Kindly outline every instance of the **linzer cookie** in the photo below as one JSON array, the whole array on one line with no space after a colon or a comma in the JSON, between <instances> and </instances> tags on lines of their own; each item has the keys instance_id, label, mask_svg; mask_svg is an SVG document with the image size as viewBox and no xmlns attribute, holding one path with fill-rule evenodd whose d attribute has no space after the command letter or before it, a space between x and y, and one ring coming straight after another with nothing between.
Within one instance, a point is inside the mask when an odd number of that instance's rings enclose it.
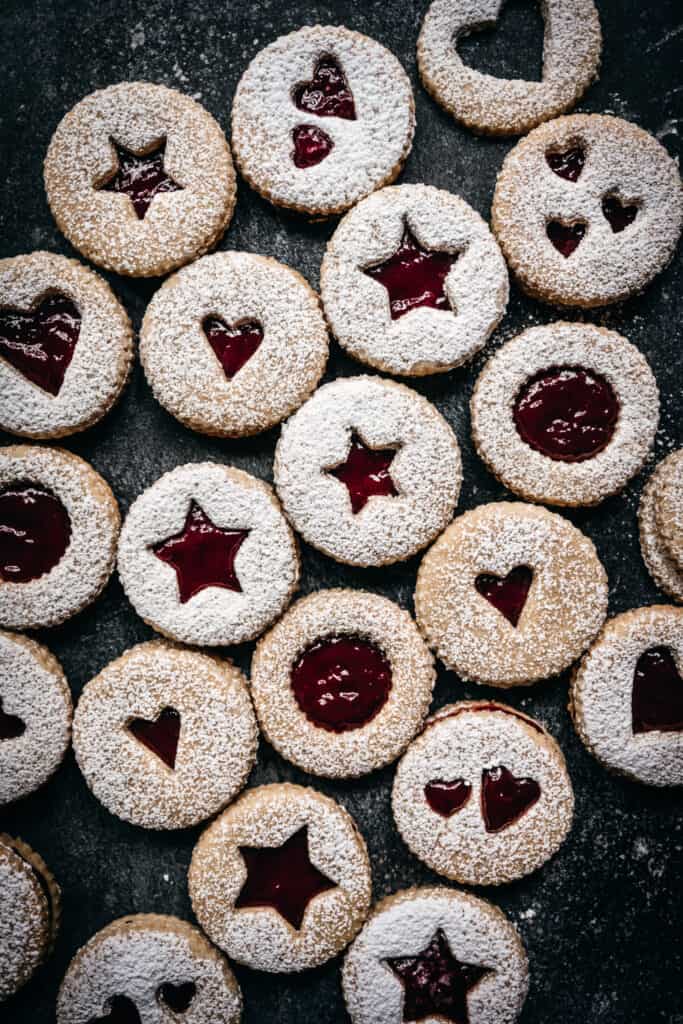
<instances>
[{"instance_id":1,"label":"linzer cookie","mask_svg":"<svg viewBox=\"0 0 683 1024\"><path fill-rule=\"evenodd\" d=\"M607 611L608 579L591 541L565 518L539 507L521 503L499 502L481 506L458 517L425 555L418 573L414 602L419 627L443 663L463 679L503 687L526 685L561 672L581 655L601 628Z\"/></svg>"},{"instance_id":2,"label":"linzer cookie","mask_svg":"<svg viewBox=\"0 0 683 1024\"><path fill-rule=\"evenodd\" d=\"M113 568L120 521L117 503L109 487L88 463L63 449L18 445L0 449L0 626L21 629L55 625L72 616L94 600L105 586Z\"/></svg>"},{"instance_id":3,"label":"linzer cookie","mask_svg":"<svg viewBox=\"0 0 683 1024\"><path fill-rule=\"evenodd\" d=\"M139 914L115 920L96 934L74 955L61 985L57 1001L57 1024L140 1024L147 1021L182 1020L183 1024L239 1024L242 1010L242 998L239 986L224 956L210 944L198 929L175 917L152 914Z\"/></svg>"},{"instance_id":4,"label":"linzer cookie","mask_svg":"<svg viewBox=\"0 0 683 1024\"><path fill-rule=\"evenodd\" d=\"M449 425L432 404L408 387L376 377L365 376L338 380L321 387L283 427L276 451L274 471L277 490L289 520L306 541L337 561L360 566L383 565L407 559L433 540L449 522L460 493L461 463L458 442Z\"/></svg>"},{"instance_id":5,"label":"linzer cookie","mask_svg":"<svg viewBox=\"0 0 683 1024\"><path fill-rule=\"evenodd\" d=\"M423 733L411 744L397 767L391 803L397 828L413 853L438 873L467 885L494 885L512 881L537 869L560 848L572 825L574 797L562 752L554 739L536 720L497 702L462 702L444 707L429 719Z\"/></svg>"},{"instance_id":6,"label":"linzer cookie","mask_svg":"<svg viewBox=\"0 0 683 1024\"><path fill-rule=\"evenodd\" d=\"M432 658L409 614L385 598L361 591L322 590L297 602L258 644L251 666L251 689L259 722L266 738L284 757L312 774L334 777L357 777L382 766L397 758L420 727L428 711L435 678Z\"/></svg>"},{"instance_id":7,"label":"linzer cookie","mask_svg":"<svg viewBox=\"0 0 683 1024\"><path fill-rule=\"evenodd\" d=\"M629 611L610 619L574 674L570 696L570 709L578 734L590 752L607 768L647 784L658 786L683 786L683 609L667 605L656 605Z\"/></svg>"},{"instance_id":8,"label":"linzer cookie","mask_svg":"<svg viewBox=\"0 0 683 1024\"><path fill-rule=\"evenodd\" d=\"M642 493L638 514L641 552L648 571L658 586L677 602L683 603L683 565L679 559L681 538L681 523L683 519L683 498L681 484L681 452L678 451L665 458L656 468Z\"/></svg>"},{"instance_id":9,"label":"linzer cookie","mask_svg":"<svg viewBox=\"0 0 683 1024\"><path fill-rule=\"evenodd\" d=\"M357 932L366 917L371 897L370 863L363 838L350 815L335 802L312 789L286 783L263 786L247 791L205 831L194 850L189 872L189 890L194 912L205 933L232 959L255 969L272 972L300 971L324 963L342 950Z\"/></svg>"},{"instance_id":10,"label":"linzer cookie","mask_svg":"<svg viewBox=\"0 0 683 1024\"><path fill-rule=\"evenodd\" d=\"M499 248L484 220L462 198L426 185L404 185L382 190L362 201L344 217L328 244L321 270L321 291L327 319L338 341L352 356L385 372L417 376L449 370L471 358L486 342L504 314L508 297L508 272Z\"/></svg>"},{"instance_id":11,"label":"linzer cookie","mask_svg":"<svg viewBox=\"0 0 683 1024\"><path fill-rule=\"evenodd\" d=\"M257 637L283 612L299 580L298 546L270 486L240 470L213 462L183 465L165 474L133 502L123 525L118 556L118 569L125 592L139 615L152 627L172 639L192 644L211 646L240 643Z\"/></svg>"},{"instance_id":12,"label":"linzer cookie","mask_svg":"<svg viewBox=\"0 0 683 1024\"><path fill-rule=\"evenodd\" d=\"M522 288L536 299L562 306L595 307L620 301L644 289L669 262L675 251L683 221L683 196L677 164L658 141L642 129L618 118L604 115L569 115L540 126L519 142L508 155L499 174L492 207L492 226L508 263Z\"/></svg>"},{"instance_id":13,"label":"linzer cookie","mask_svg":"<svg viewBox=\"0 0 683 1024\"><path fill-rule=\"evenodd\" d=\"M147 309L141 330L140 352L144 370L157 400L189 428L218 436L243 436L269 429L295 410L314 390L324 370L328 351L328 338L318 298L300 274L271 258L242 252L223 252L203 258L170 278L155 295Z\"/></svg>"},{"instance_id":14,"label":"linzer cookie","mask_svg":"<svg viewBox=\"0 0 683 1024\"><path fill-rule=\"evenodd\" d=\"M70 742L72 711L71 693L60 665L47 648L24 636L0 631L0 806L24 797L38 789L55 773L62 761Z\"/></svg>"},{"instance_id":15,"label":"linzer cookie","mask_svg":"<svg viewBox=\"0 0 683 1024\"><path fill-rule=\"evenodd\" d=\"M414 105L410 82L400 63L389 51L371 38L341 26L306 26L271 43L254 57L238 84L232 110L232 139L237 165L248 183L272 203L313 215L328 216L343 211L374 190L395 180L411 148L415 124Z\"/></svg>"},{"instance_id":16,"label":"linzer cookie","mask_svg":"<svg viewBox=\"0 0 683 1024\"><path fill-rule=\"evenodd\" d=\"M594 505L619 492L643 466L653 445L659 418L659 396L656 380L646 360L635 347L617 333L593 325L558 323L530 328L502 346L487 363L477 380L471 401L472 432L477 451L490 469L509 489L529 500L565 506Z\"/></svg>"},{"instance_id":17,"label":"linzer cookie","mask_svg":"<svg viewBox=\"0 0 683 1024\"><path fill-rule=\"evenodd\" d=\"M476 132L498 135L521 134L573 107L597 75L601 56L602 38L598 13L593 0L547 0L541 8L545 24L543 47L543 71L541 81L511 80L480 72L464 63L457 50L459 40L472 32L493 26L500 15L504 0L434 0L425 15L417 45L418 66L424 86L436 101L458 120Z\"/></svg>"},{"instance_id":18,"label":"linzer cookie","mask_svg":"<svg viewBox=\"0 0 683 1024\"><path fill-rule=\"evenodd\" d=\"M175 90L145 82L124 82L87 95L62 119L52 138L43 168L48 201L59 228L79 251L92 261L118 273L135 277L157 276L199 257L218 241L231 219L236 195L235 177L229 148L220 126L198 102Z\"/></svg>"},{"instance_id":19,"label":"linzer cookie","mask_svg":"<svg viewBox=\"0 0 683 1024\"><path fill-rule=\"evenodd\" d=\"M677 566L683 570L683 449L679 449L668 457L661 466L662 482L659 498L656 507L656 514L658 529L664 540L667 549Z\"/></svg>"},{"instance_id":20,"label":"linzer cookie","mask_svg":"<svg viewBox=\"0 0 683 1024\"><path fill-rule=\"evenodd\" d=\"M243 787L255 761L257 741L256 723L244 676L229 661L175 647L159 640L137 645L104 668L83 690L74 716L74 749L79 766L94 795L113 813L130 823L153 829L183 828L195 825L221 810Z\"/></svg>"},{"instance_id":21,"label":"linzer cookie","mask_svg":"<svg viewBox=\"0 0 683 1024\"><path fill-rule=\"evenodd\" d=\"M403 890L387 897L377 905L346 955L342 973L343 993L352 1024L401 1024L408 1021L449 1022L456 1024L514 1024L521 1011L528 989L528 963L524 947L514 926L499 908L470 894L443 887L428 887Z\"/></svg>"},{"instance_id":22,"label":"linzer cookie","mask_svg":"<svg viewBox=\"0 0 683 1024\"><path fill-rule=\"evenodd\" d=\"M33 438L56 438L80 431L100 420L117 400L128 378L132 356L132 330L127 314L103 279L76 261L44 251L0 260L0 429Z\"/></svg>"}]
</instances>

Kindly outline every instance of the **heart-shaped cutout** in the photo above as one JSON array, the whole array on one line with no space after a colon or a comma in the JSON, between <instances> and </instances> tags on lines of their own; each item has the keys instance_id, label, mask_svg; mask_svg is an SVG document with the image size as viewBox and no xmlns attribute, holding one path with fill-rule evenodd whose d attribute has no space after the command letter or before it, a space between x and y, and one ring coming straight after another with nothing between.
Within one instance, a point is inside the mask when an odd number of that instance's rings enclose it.
<instances>
[{"instance_id":1,"label":"heart-shaped cutout","mask_svg":"<svg viewBox=\"0 0 683 1024\"><path fill-rule=\"evenodd\" d=\"M545 26L537 0L505 0L497 20L473 18L473 23L456 40L457 50L462 60L475 71L500 79L541 82L543 74L543 57Z\"/></svg>"},{"instance_id":2,"label":"heart-shaped cutout","mask_svg":"<svg viewBox=\"0 0 683 1024\"><path fill-rule=\"evenodd\" d=\"M294 147L292 154L292 160L297 168L304 169L317 165L327 157L335 145L329 135L321 129L313 125L299 125L294 128L292 132Z\"/></svg>"},{"instance_id":3,"label":"heart-shaped cutout","mask_svg":"<svg viewBox=\"0 0 683 1024\"><path fill-rule=\"evenodd\" d=\"M611 194L603 198L602 203L602 210L612 229L613 233L620 233L633 223L639 211L638 205L624 203L617 195Z\"/></svg>"},{"instance_id":4,"label":"heart-shaped cutout","mask_svg":"<svg viewBox=\"0 0 683 1024\"><path fill-rule=\"evenodd\" d=\"M179 1014L185 1013L189 1007L196 993L196 985L192 982L186 982L178 984L168 982L161 985L157 990L156 996L158 1001L166 1006L173 1012Z\"/></svg>"},{"instance_id":5,"label":"heart-shaped cutout","mask_svg":"<svg viewBox=\"0 0 683 1024\"><path fill-rule=\"evenodd\" d=\"M203 322L202 327L207 339L219 361L227 379L232 380L237 373L254 354L263 340L263 328L256 320L245 320L230 326L218 317L206 317Z\"/></svg>"},{"instance_id":6,"label":"heart-shaped cutout","mask_svg":"<svg viewBox=\"0 0 683 1024\"><path fill-rule=\"evenodd\" d=\"M44 296L31 310L24 311L8 308L0 308L0 355L29 380L55 397L61 389L66 371L72 359L81 328L81 314L75 303L61 293Z\"/></svg>"},{"instance_id":7,"label":"heart-shaped cutout","mask_svg":"<svg viewBox=\"0 0 683 1024\"><path fill-rule=\"evenodd\" d=\"M12 739L20 737L26 731L26 725L24 721L17 716L7 713L3 709L3 702L0 698L0 741Z\"/></svg>"},{"instance_id":8,"label":"heart-shaped cutout","mask_svg":"<svg viewBox=\"0 0 683 1024\"><path fill-rule=\"evenodd\" d=\"M425 797L430 807L439 815L448 818L463 807L470 798L472 786L462 779L448 780L435 779L427 783L424 789Z\"/></svg>"},{"instance_id":9,"label":"heart-shaped cutout","mask_svg":"<svg viewBox=\"0 0 683 1024\"><path fill-rule=\"evenodd\" d=\"M490 769L483 769L481 796L482 810L486 831L490 833L499 832L513 824L535 804L540 797L541 791L539 784L531 778L516 777L506 768L501 765Z\"/></svg>"},{"instance_id":10,"label":"heart-shaped cutout","mask_svg":"<svg viewBox=\"0 0 683 1024\"><path fill-rule=\"evenodd\" d=\"M565 223L558 220L554 220L547 223L547 236L555 248L566 258L570 257L580 244L585 235L586 229L586 224L582 222Z\"/></svg>"},{"instance_id":11,"label":"heart-shaped cutout","mask_svg":"<svg viewBox=\"0 0 683 1024\"><path fill-rule=\"evenodd\" d=\"M670 649L664 646L649 648L639 656L635 669L632 692L632 726L634 734L656 731L667 732L683 731L683 682Z\"/></svg>"},{"instance_id":12,"label":"heart-shaped cutout","mask_svg":"<svg viewBox=\"0 0 683 1024\"><path fill-rule=\"evenodd\" d=\"M292 97L297 108L303 111L322 117L336 117L349 120L356 120L355 106L353 96L341 66L332 55L326 54L320 57L315 66L312 81L302 82L293 89Z\"/></svg>"},{"instance_id":13,"label":"heart-shaped cutout","mask_svg":"<svg viewBox=\"0 0 683 1024\"><path fill-rule=\"evenodd\" d=\"M88 1024L141 1024L141 1019L135 1003L125 995L116 995L107 1001L108 1012L104 1016L90 1019Z\"/></svg>"},{"instance_id":14,"label":"heart-shaped cutout","mask_svg":"<svg viewBox=\"0 0 683 1024\"><path fill-rule=\"evenodd\" d=\"M549 150L546 154L546 161L553 172L568 181L576 182L581 175L585 162L585 152L581 146L573 144L570 148L563 150Z\"/></svg>"},{"instance_id":15,"label":"heart-shaped cutout","mask_svg":"<svg viewBox=\"0 0 683 1024\"><path fill-rule=\"evenodd\" d=\"M173 707L164 707L156 719L152 721L142 718L135 718L129 721L127 728L137 741L143 744L167 765L170 769L174 770L181 725L181 716Z\"/></svg>"},{"instance_id":16,"label":"heart-shaped cutout","mask_svg":"<svg viewBox=\"0 0 683 1024\"><path fill-rule=\"evenodd\" d=\"M478 575L475 580L475 587L480 594L505 616L512 626L516 627L527 599L528 594L533 578L533 571L527 566L521 565L515 567L503 578L491 573L483 573Z\"/></svg>"}]
</instances>

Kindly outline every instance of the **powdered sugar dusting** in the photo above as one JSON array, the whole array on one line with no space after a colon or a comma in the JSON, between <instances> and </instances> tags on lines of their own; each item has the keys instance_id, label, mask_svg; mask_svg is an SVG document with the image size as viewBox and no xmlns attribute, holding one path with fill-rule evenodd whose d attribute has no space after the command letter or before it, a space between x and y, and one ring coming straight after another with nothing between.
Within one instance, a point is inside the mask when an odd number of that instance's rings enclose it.
<instances>
[{"instance_id":1,"label":"powdered sugar dusting","mask_svg":"<svg viewBox=\"0 0 683 1024\"><path fill-rule=\"evenodd\" d=\"M7 998L25 983L44 958L49 940L47 901L29 863L0 835L0 926L0 999Z\"/></svg>"},{"instance_id":2,"label":"powdered sugar dusting","mask_svg":"<svg viewBox=\"0 0 683 1024\"><path fill-rule=\"evenodd\" d=\"M658 530L665 543L667 550L679 569L683 572L683 449L679 449L665 459L659 470L662 481L656 506L656 517Z\"/></svg>"},{"instance_id":3,"label":"powdered sugar dusting","mask_svg":"<svg viewBox=\"0 0 683 1024\"><path fill-rule=\"evenodd\" d=\"M664 484L668 477L667 470L670 458L675 458L676 453L659 463L642 493L638 513L640 543L642 556L648 571L657 585L676 601L683 604L683 571L672 557L669 547L660 532L657 511L660 502Z\"/></svg>"}]
</instances>

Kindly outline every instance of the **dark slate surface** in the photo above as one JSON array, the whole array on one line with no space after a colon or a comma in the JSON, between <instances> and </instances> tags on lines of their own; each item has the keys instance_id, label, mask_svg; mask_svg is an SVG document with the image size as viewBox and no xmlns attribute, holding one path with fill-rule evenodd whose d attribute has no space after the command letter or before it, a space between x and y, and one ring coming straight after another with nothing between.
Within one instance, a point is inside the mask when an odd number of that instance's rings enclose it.
<instances>
[{"instance_id":1,"label":"dark slate surface","mask_svg":"<svg viewBox=\"0 0 683 1024\"><path fill-rule=\"evenodd\" d=\"M420 87L415 68L414 43L427 0L233 3L113 0L4 0L0 14L3 66L0 256L41 248L74 255L53 224L43 193L40 162L60 116L89 91L125 79L147 79L176 87L200 99L227 130L234 86L247 63L264 44L304 23L341 23L374 36L398 55L414 82L419 127L402 181L426 182L460 193L487 218L497 170L512 142L477 139L441 112ZM575 736L566 712L566 677L510 694L509 701L538 716L558 738L566 754L577 795L575 827L559 855L533 877L487 893L509 913L522 933L531 961L531 989L522 1017L523 1024L683 1021L683 996L680 985L681 821L679 798L608 776L589 756ZM185 872L200 829L157 835L122 824L93 800L71 756L44 791L0 813L0 829L22 836L44 855L64 889L64 925L52 960L19 996L0 1007L2 1024L48 1024L60 980L74 951L109 920L131 912L167 912L191 919ZM579 109L613 112L645 126L677 154L679 145L681 9L677 0L598 0L606 39L602 75ZM204 438L183 428L154 403L138 366L121 403L105 422L65 445L92 462L110 482L124 511L139 492L176 464L208 458L230 462L270 480L276 430L253 440L230 442ZM291 768L263 743L251 784L288 779L315 785L347 806L361 826L371 852L376 897L408 885L439 880L408 854L392 825L389 802L392 768L348 785L318 782ZM599 322L622 331L648 356L664 400L656 458L683 443L676 401L681 379L676 299L681 283L680 263L662 275L644 295L597 316ZM72 622L39 636L61 658L76 698L88 679L131 645L150 637L113 578L100 600ZM634 518L644 473L620 495L596 510L570 513L570 518L593 538L609 572L611 612L665 599L648 578L640 558ZM345 1019L339 984L338 961L300 976L271 978L238 968L247 1024L329 1024ZM241 183L235 218L220 246L268 254L296 267L316 286L321 255L335 224L312 224L273 209ZM494 73L529 77L539 73L541 22L533 2L510 1L499 33L467 42L467 59ZM465 474L460 509L507 495L475 457L469 435L468 400L481 357L472 366L416 385L445 413L462 443ZM332 585L367 587L411 607L417 561L381 571L356 571L339 566L304 546L302 592ZM551 321L557 313L522 298L514 288L507 317L488 350L528 325ZM108 277L137 324L159 281L138 282ZM482 691L441 670L433 706ZM357 373L360 368L333 347L327 377ZM230 652L248 670L251 649Z\"/></svg>"}]
</instances>

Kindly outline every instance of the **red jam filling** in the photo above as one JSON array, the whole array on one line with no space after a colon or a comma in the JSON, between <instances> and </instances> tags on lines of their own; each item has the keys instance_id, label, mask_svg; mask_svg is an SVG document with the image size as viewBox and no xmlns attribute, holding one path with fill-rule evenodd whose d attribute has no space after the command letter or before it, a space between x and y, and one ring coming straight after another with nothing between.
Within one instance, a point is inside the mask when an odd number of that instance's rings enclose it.
<instances>
[{"instance_id":1,"label":"red jam filling","mask_svg":"<svg viewBox=\"0 0 683 1024\"><path fill-rule=\"evenodd\" d=\"M370 642L355 637L335 636L316 641L299 656L291 671L291 686L300 709L313 724L329 731L340 733L361 727L374 718L387 701L392 683L391 664L377 646Z\"/></svg>"},{"instance_id":2,"label":"red jam filling","mask_svg":"<svg viewBox=\"0 0 683 1024\"><path fill-rule=\"evenodd\" d=\"M25 722L20 718L4 711L2 705L2 701L0 698L0 740L6 740L18 738L25 732L26 726Z\"/></svg>"},{"instance_id":3,"label":"red jam filling","mask_svg":"<svg viewBox=\"0 0 683 1024\"><path fill-rule=\"evenodd\" d=\"M359 513L365 506L372 496L397 496L398 492L390 474L390 467L396 455L396 449L374 449L367 447L357 435L353 433L349 453L345 462L328 470L330 474L346 485L350 497L353 515Z\"/></svg>"},{"instance_id":4,"label":"red jam filling","mask_svg":"<svg viewBox=\"0 0 683 1024\"><path fill-rule=\"evenodd\" d=\"M472 786L460 778L452 781L438 780L431 780L425 787L424 791L427 802L434 811L443 817L447 818L462 808L470 798Z\"/></svg>"},{"instance_id":5,"label":"red jam filling","mask_svg":"<svg viewBox=\"0 0 683 1024\"><path fill-rule=\"evenodd\" d=\"M71 534L71 525L67 511L59 499L42 486L26 482L13 485L0 492L0 581L22 583L36 579L48 572L58 564L69 545Z\"/></svg>"},{"instance_id":6,"label":"red jam filling","mask_svg":"<svg viewBox=\"0 0 683 1024\"><path fill-rule=\"evenodd\" d=\"M232 379L257 350L263 339L263 329L257 321L249 320L233 325L228 325L219 317L206 317L203 322L202 327L207 339L219 361L228 380Z\"/></svg>"},{"instance_id":7,"label":"red jam filling","mask_svg":"<svg viewBox=\"0 0 683 1024\"><path fill-rule=\"evenodd\" d=\"M165 763L170 769L174 770L181 726L181 716L173 707L164 707L155 721L142 718L134 718L128 723L127 728L137 741L141 743Z\"/></svg>"},{"instance_id":8,"label":"red jam filling","mask_svg":"<svg viewBox=\"0 0 683 1024\"><path fill-rule=\"evenodd\" d=\"M487 573L479 574L475 580L475 586L478 592L490 602L515 628L525 605L533 577L533 571L527 566L521 565L515 567L503 578Z\"/></svg>"},{"instance_id":9,"label":"red jam filling","mask_svg":"<svg viewBox=\"0 0 683 1024\"><path fill-rule=\"evenodd\" d=\"M99 190L126 194L131 200L138 219L143 220L155 196L165 193L179 191L184 188L176 183L164 170L164 159L167 140L162 140L153 151L138 155L111 139L111 143L115 150L119 167L112 177L98 188Z\"/></svg>"},{"instance_id":10,"label":"red jam filling","mask_svg":"<svg viewBox=\"0 0 683 1024\"><path fill-rule=\"evenodd\" d=\"M316 126L303 124L293 128L292 135L294 146L292 158L296 168L305 169L317 165L328 156L335 144L326 132Z\"/></svg>"},{"instance_id":11,"label":"red jam filling","mask_svg":"<svg viewBox=\"0 0 683 1024\"><path fill-rule=\"evenodd\" d=\"M581 222L566 224L560 221L550 221L547 225L547 236L555 248L566 258L570 257L580 244L586 232L586 225Z\"/></svg>"},{"instance_id":12,"label":"red jam filling","mask_svg":"<svg viewBox=\"0 0 683 1024\"><path fill-rule=\"evenodd\" d=\"M196 502L192 501L183 530L178 534L153 546L152 551L162 561L172 566L176 572L180 602L185 603L205 588L214 586L241 592L242 588L236 574L234 564L236 556L242 544L249 534L250 530L231 530L217 527Z\"/></svg>"},{"instance_id":13,"label":"red jam filling","mask_svg":"<svg viewBox=\"0 0 683 1024\"><path fill-rule=\"evenodd\" d=\"M554 173L563 178L572 182L576 182L579 178L582 172L585 162L585 151L579 146L574 146L564 151L548 151L546 154L547 163Z\"/></svg>"},{"instance_id":14,"label":"red jam filling","mask_svg":"<svg viewBox=\"0 0 683 1024\"><path fill-rule=\"evenodd\" d=\"M602 210L614 233L620 233L634 221L638 213L638 205L633 205L623 204L617 195L608 195L602 199Z\"/></svg>"},{"instance_id":15,"label":"red jam filling","mask_svg":"<svg viewBox=\"0 0 683 1024\"><path fill-rule=\"evenodd\" d=\"M192 982L188 982L177 984L178 985L168 982L161 985L156 992L158 1002L165 1005L174 1013L183 1013L187 1011L196 993L196 985Z\"/></svg>"},{"instance_id":16,"label":"red jam filling","mask_svg":"<svg viewBox=\"0 0 683 1024\"><path fill-rule=\"evenodd\" d=\"M364 273L380 283L388 290L391 318L395 320L414 309L424 306L446 310L450 308L444 285L447 275L458 258L458 254L424 249L406 226L399 248L384 262L364 269Z\"/></svg>"},{"instance_id":17,"label":"red jam filling","mask_svg":"<svg viewBox=\"0 0 683 1024\"><path fill-rule=\"evenodd\" d=\"M52 294L43 298L31 311L21 311L9 308L0 308L0 355L29 380L53 396L59 393L79 336L81 324L81 314L76 305L64 295Z\"/></svg>"},{"instance_id":18,"label":"red jam filling","mask_svg":"<svg viewBox=\"0 0 683 1024\"><path fill-rule=\"evenodd\" d=\"M300 83L293 91L293 99L297 109L323 117L328 116L351 120L356 119L354 100L343 71L336 59L327 53L320 57L315 66L312 81Z\"/></svg>"},{"instance_id":19,"label":"red jam filling","mask_svg":"<svg viewBox=\"0 0 683 1024\"><path fill-rule=\"evenodd\" d=\"M499 766L482 771L482 788L481 793L482 811L487 832L493 833L501 831L516 822L540 798L541 788L535 780L528 778L516 778L506 767Z\"/></svg>"},{"instance_id":20,"label":"red jam filling","mask_svg":"<svg viewBox=\"0 0 683 1024\"><path fill-rule=\"evenodd\" d=\"M108 1013L104 1016L90 1019L89 1024L141 1024L141 1019L135 1003L125 995L116 995L107 1001Z\"/></svg>"},{"instance_id":21,"label":"red jam filling","mask_svg":"<svg viewBox=\"0 0 683 1024\"><path fill-rule=\"evenodd\" d=\"M634 734L654 731L675 732L683 730L683 683L670 648L663 646L651 648L641 654L636 665L632 693L632 726Z\"/></svg>"},{"instance_id":22,"label":"red jam filling","mask_svg":"<svg viewBox=\"0 0 683 1024\"><path fill-rule=\"evenodd\" d=\"M307 827L303 826L279 847L238 847L247 868L247 877L235 903L237 909L248 908L273 907L296 931L301 928L306 909L311 900L322 893L336 887L336 883L330 880L311 863L309 855Z\"/></svg>"},{"instance_id":23,"label":"red jam filling","mask_svg":"<svg viewBox=\"0 0 683 1024\"><path fill-rule=\"evenodd\" d=\"M607 446L614 433L619 415L619 402L613 388L603 377L579 367L561 366L542 371L528 380L517 395L513 412L515 424L520 437L535 450L556 461L577 462L593 457Z\"/></svg>"}]
</instances>

